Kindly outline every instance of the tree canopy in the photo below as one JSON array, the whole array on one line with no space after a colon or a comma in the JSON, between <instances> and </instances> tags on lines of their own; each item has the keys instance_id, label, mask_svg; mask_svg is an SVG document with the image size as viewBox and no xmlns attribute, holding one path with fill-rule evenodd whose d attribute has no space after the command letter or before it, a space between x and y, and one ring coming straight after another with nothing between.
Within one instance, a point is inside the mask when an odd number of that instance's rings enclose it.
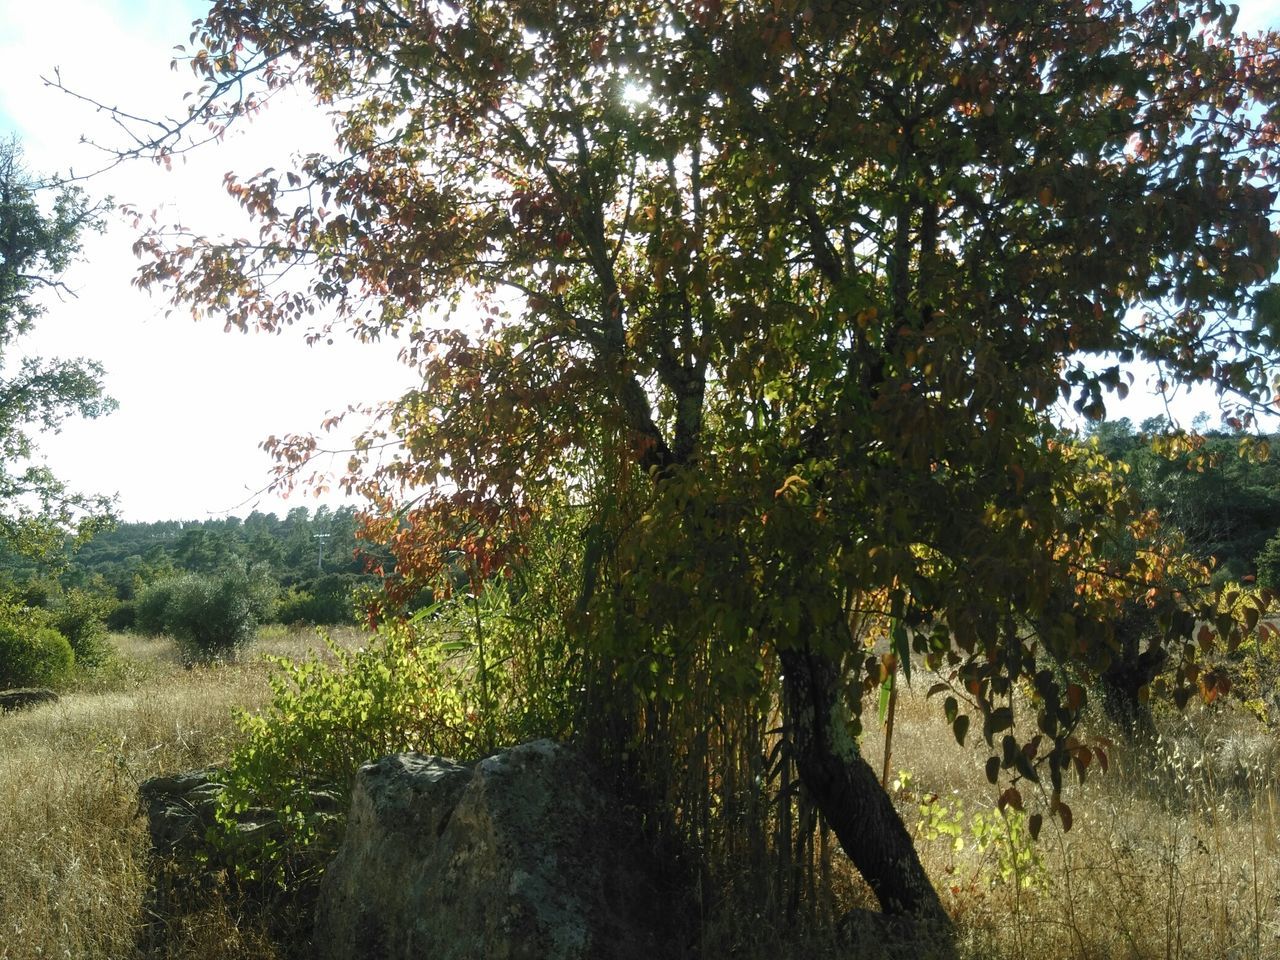
<instances>
[{"instance_id":1,"label":"tree canopy","mask_svg":"<svg viewBox=\"0 0 1280 960\"><path fill-rule=\"evenodd\" d=\"M1266 542L1280 532L1280 462L1269 454L1280 441L1279 434L1259 438L1244 434L1216 431L1170 438L1163 434L1169 428L1163 417L1144 423L1139 434L1128 420L1099 424L1095 434L1104 453L1128 466L1127 483L1135 488L1144 503L1159 511L1163 523L1180 531L1194 555L1213 558L1216 577L1240 581L1257 576L1257 562Z\"/></svg>"},{"instance_id":2,"label":"tree canopy","mask_svg":"<svg viewBox=\"0 0 1280 960\"><path fill-rule=\"evenodd\" d=\"M38 180L23 167L21 151L16 140L0 141L0 533L9 548L33 551L57 547L61 532L74 522L106 512L107 499L71 492L36 458L35 432L54 431L70 416L98 417L112 410L115 403L103 394L101 365L87 359L47 359L24 355L16 361L12 355L20 350L20 339L47 310L42 298L47 291L67 292L61 277L80 250L82 233L99 228L101 207L90 203L80 189Z\"/></svg>"},{"instance_id":3,"label":"tree canopy","mask_svg":"<svg viewBox=\"0 0 1280 960\"><path fill-rule=\"evenodd\" d=\"M857 703L894 665L920 660L941 673L937 691L958 740L978 718L1006 803L1022 804L1018 783L1046 781L1047 809L1070 826L1061 772L1094 756L1073 734L1085 697L1056 666L1102 671L1117 648L1111 621L1121 604L1140 598L1176 660L1194 661L1197 624L1215 599L1162 576L1172 557L1148 535L1155 523L1098 453L1063 439L1053 412L1063 403L1093 419L1129 390L1133 363L1152 364L1168 382L1210 383L1237 397L1240 422L1276 398L1276 192L1280 39L1235 35L1232 12L1217 2L863 3L832 0L622 0L618 2L218 0L193 35L189 64L205 84L189 118L150 143L162 156L183 149L200 123L218 130L287 85L305 85L333 117L339 150L227 183L260 229L252 238L219 241L174 226L142 237L142 281L231 326L272 329L325 316L363 336L397 334L424 378L353 455L345 482L375 499L371 531L393 542L402 587L430 579L463 556L479 578L523 564L551 502L582 539L566 629L608 693L597 705L624 739L648 736L702 682L707 702L782 703L790 752L802 782L887 910L941 913L900 822L855 745ZM273 446L288 468L316 451L314 438L286 438ZM890 658L873 656L862 628L890 637ZM1222 619L1209 631L1238 639L1237 625Z\"/></svg>"}]
</instances>

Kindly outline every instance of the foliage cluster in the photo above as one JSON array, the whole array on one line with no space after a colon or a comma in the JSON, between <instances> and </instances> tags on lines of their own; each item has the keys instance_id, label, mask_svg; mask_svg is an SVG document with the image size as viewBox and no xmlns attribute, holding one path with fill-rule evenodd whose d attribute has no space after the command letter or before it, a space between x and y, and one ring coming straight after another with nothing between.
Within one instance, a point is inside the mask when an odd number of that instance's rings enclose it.
<instances>
[{"instance_id":1,"label":"foliage cluster","mask_svg":"<svg viewBox=\"0 0 1280 960\"><path fill-rule=\"evenodd\" d=\"M11 602L0 603L0 688L32 686L57 686L68 680L76 658L71 645L39 612Z\"/></svg>"},{"instance_id":2,"label":"foliage cluster","mask_svg":"<svg viewBox=\"0 0 1280 960\"><path fill-rule=\"evenodd\" d=\"M505 589L499 583L480 599L467 595L421 611L410 622L390 622L363 647L351 651L328 643L328 657L274 658L270 703L260 712L239 715L241 741L229 759L220 813L219 853L243 880L295 884L310 879L337 847L356 770L363 763L394 752L412 750L468 761L478 759L501 745L565 731L548 727L547 714L565 706L554 689L528 689L528 672L537 666L521 654L530 649L504 621ZM261 806L277 811L283 833L246 838L236 825L241 815Z\"/></svg>"},{"instance_id":3,"label":"foliage cluster","mask_svg":"<svg viewBox=\"0 0 1280 960\"><path fill-rule=\"evenodd\" d=\"M137 626L141 631L154 635L165 634L176 640L190 658L200 660L233 658L239 648L252 640L258 625L269 617L276 601L276 586L256 570L245 571L230 569L217 574L184 573L152 584L143 590L137 605Z\"/></svg>"},{"instance_id":4,"label":"foliage cluster","mask_svg":"<svg viewBox=\"0 0 1280 960\"><path fill-rule=\"evenodd\" d=\"M953 854L959 854L970 845L978 855L973 877L960 879L992 885L1012 885L1027 889L1043 886L1045 879L1044 857L1029 827L1027 813L1010 806L969 812L961 799L932 793L921 797L914 797L909 771L900 771L892 786L895 792L909 800L915 799L919 817L916 827L917 836L930 843L946 837ZM955 874L954 860L947 873Z\"/></svg>"},{"instance_id":5,"label":"foliage cluster","mask_svg":"<svg viewBox=\"0 0 1280 960\"><path fill-rule=\"evenodd\" d=\"M353 624L357 617L355 595L376 581L365 569L381 555L376 549L358 539L357 511L348 505L335 510L323 505L311 513L305 506L293 509L283 518L255 511L243 520L234 516L216 520L119 523L88 537L65 541L61 556L34 559L0 547L0 571L20 592L42 591L50 597L85 590L98 596L113 629L133 629L138 618L137 601L146 586L179 573L216 574L231 568L253 568L276 582L285 598L275 613L284 623ZM141 614L144 632L158 629L147 611Z\"/></svg>"},{"instance_id":6,"label":"foliage cluster","mask_svg":"<svg viewBox=\"0 0 1280 960\"><path fill-rule=\"evenodd\" d=\"M1260 627L1255 637L1228 655L1213 658L1207 668L1208 679L1201 679L1202 687L1209 694L1224 690L1241 703L1260 721L1271 728L1280 722L1280 625L1270 621ZM1218 698L1208 694L1204 699L1212 702Z\"/></svg>"},{"instance_id":7,"label":"foliage cluster","mask_svg":"<svg viewBox=\"0 0 1280 960\"><path fill-rule=\"evenodd\" d=\"M1127 479L1147 508L1158 510L1165 526L1180 533L1189 551L1198 557L1213 560L1218 580L1240 582L1256 576L1262 586L1280 586L1280 581L1270 580L1269 542L1280 537L1280 456L1271 457L1271 450L1280 451L1280 434L1262 438L1240 431L1227 432L1211 430L1196 434L1171 433L1163 417L1144 421L1136 431L1128 419L1100 423L1092 432L1104 454L1128 466Z\"/></svg>"},{"instance_id":8,"label":"foliage cluster","mask_svg":"<svg viewBox=\"0 0 1280 960\"><path fill-rule=\"evenodd\" d=\"M64 586L57 576L50 575L30 579L23 583L3 582L0 593L27 607L66 637L75 653L77 663L84 666L96 666L112 655L106 640L107 622L119 605L102 582L91 580L80 586Z\"/></svg>"},{"instance_id":9,"label":"foliage cluster","mask_svg":"<svg viewBox=\"0 0 1280 960\"><path fill-rule=\"evenodd\" d=\"M282 592L274 614L274 619L283 624L337 625L354 623L360 612L360 599L364 592L360 588L370 586L365 579L349 574L329 574L301 585L290 586Z\"/></svg>"},{"instance_id":10,"label":"foliage cluster","mask_svg":"<svg viewBox=\"0 0 1280 960\"><path fill-rule=\"evenodd\" d=\"M94 418L110 412L116 404L103 393L101 365L91 360L24 356L15 363L9 352L46 311L44 294L66 290L61 277L80 252L83 233L101 228L102 206L91 204L80 188L41 180L23 167L21 149L15 139L0 140L0 543L6 549L34 557L55 548L73 527L92 528L109 507L107 498L80 494L68 489L36 456L35 438L41 431L55 431L71 416Z\"/></svg>"},{"instance_id":11,"label":"foliage cluster","mask_svg":"<svg viewBox=\"0 0 1280 960\"><path fill-rule=\"evenodd\" d=\"M73 587L55 592L46 605L51 617L51 625L66 637L74 652L77 664L88 667L99 666L112 655L106 639L107 620L118 604L109 594L90 588Z\"/></svg>"},{"instance_id":12,"label":"foliage cluster","mask_svg":"<svg viewBox=\"0 0 1280 960\"><path fill-rule=\"evenodd\" d=\"M1280 592L1280 531L1269 539L1256 559L1257 567L1257 581L1260 586Z\"/></svg>"}]
</instances>

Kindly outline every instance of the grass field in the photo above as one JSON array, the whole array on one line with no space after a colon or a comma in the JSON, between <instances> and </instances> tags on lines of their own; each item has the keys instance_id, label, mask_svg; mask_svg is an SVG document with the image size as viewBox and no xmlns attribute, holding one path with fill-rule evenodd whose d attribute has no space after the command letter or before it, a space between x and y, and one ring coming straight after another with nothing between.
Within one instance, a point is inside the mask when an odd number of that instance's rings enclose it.
<instances>
[{"instance_id":1,"label":"grass field","mask_svg":"<svg viewBox=\"0 0 1280 960\"><path fill-rule=\"evenodd\" d=\"M123 635L111 637L122 657L105 675L91 676L54 706L0 717L0 960L35 958L129 958L137 955L135 940L143 920L147 849L146 826L138 815L137 784L151 776L224 760L234 728L232 707L259 705L269 693L262 653L297 654L323 647L312 632L268 631L238 664L184 669L170 642ZM173 956L221 958L271 956L270 948L249 930L238 929L233 917L216 904L188 921L169 944ZM354 643L354 634L336 638Z\"/></svg>"},{"instance_id":2,"label":"grass field","mask_svg":"<svg viewBox=\"0 0 1280 960\"><path fill-rule=\"evenodd\" d=\"M975 958L1118 958L1176 960L1229 958L1280 959L1280 748L1275 733L1241 711L1190 708L1186 715L1161 714L1162 741L1153 752L1140 755L1113 748L1111 770L1102 775L1095 764L1085 784L1070 786L1067 797L1075 818L1070 833L1047 823L1038 844L1024 843L993 810L995 793L982 772L985 754L957 747L938 722L936 706L908 696L895 733L892 769L911 769L911 793L916 801L936 793L940 806L954 812L940 820L966 822L959 852L954 836L917 827L921 853L963 935L968 954ZM1011 852L1032 851L1021 859L1021 877L1010 877ZM880 744L873 734L867 748L878 764ZM973 814L984 816L985 827L974 830ZM908 823L927 818L908 810Z\"/></svg>"},{"instance_id":3,"label":"grass field","mask_svg":"<svg viewBox=\"0 0 1280 960\"><path fill-rule=\"evenodd\" d=\"M995 792L982 775L983 753L955 745L930 704L908 690L900 697L891 768L903 814L958 926L964 958L1030 960L1129 958L1133 960L1274 960L1280 956L1280 750L1275 731L1231 707L1158 717L1164 736L1156 751L1141 756L1113 749L1111 770L1069 790L1076 825L1068 834L1047 825L1038 843L1029 843L1018 820L1007 821L993 811ZM258 706L268 694L263 653L297 654L322 647L313 634L271 631L236 664L185 669L167 642L116 635L117 665L84 679L56 705L0 718L0 959L142 957L137 937L144 920L147 851L144 825L137 813L137 785L149 776L221 761L236 733L231 708ZM271 941L214 896L207 908L176 923L159 956L266 960L277 955ZM722 916L709 921L705 956L735 956L752 960L851 955L817 934L785 930L744 917ZM870 904L869 894L835 854L830 865L838 901L827 910ZM880 769L882 739L875 729L864 738L868 759ZM852 955L876 956L874 943ZM338 642L359 643L354 631Z\"/></svg>"}]
</instances>

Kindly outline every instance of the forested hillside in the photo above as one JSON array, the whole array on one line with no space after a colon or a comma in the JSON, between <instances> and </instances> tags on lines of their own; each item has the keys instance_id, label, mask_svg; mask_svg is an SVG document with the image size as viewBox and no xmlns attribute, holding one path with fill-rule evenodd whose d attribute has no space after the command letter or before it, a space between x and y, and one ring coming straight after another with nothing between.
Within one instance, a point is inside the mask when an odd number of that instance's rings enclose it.
<instances>
[{"instance_id":1,"label":"forested hillside","mask_svg":"<svg viewBox=\"0 0 1280 960\"><path fill-rule=\"evenodd\" d=\"M273 513L253 512L243 519L233 516L216 519L118 523L89 538L69 538L63 552L35 558L8 551L0 562L2 575L35 606L55 605L67 594L95 596L112 626L126 628L133 624L133 603L147 586L184 573L215 575L230 569L249 574L275 588L279 598L272 618L285 622L341 623L353 619L352 592L360 585L376 581L367 569L372 547L357 538L356 508L345 506L335 510L323 505L311 512L307 507L295 507L282 518Z\"/></svg>"},{"instance_id":2,"label":"forested hillside","mask_svg":"<svg viewBox=\"0 0 1280 960\"><path fill-rule=\"evenodd\" d=\"M1128 480L1149 507L1159 511L1167 526L1181 532L1192 555L1215 562L1216 580L1246 581L1261 574L1265 586L1280 586L1266 557L1280 556L1280 460L1270 455L1272 450L1280 450L1280 433L1261 440L1218 431L1173 441L1163 437L1169 427L1162 418L1154 418L1136 427L1127 419L1105 422L1094 431L1102 453L1129 466Z\"/></svg>"}]
</instances>

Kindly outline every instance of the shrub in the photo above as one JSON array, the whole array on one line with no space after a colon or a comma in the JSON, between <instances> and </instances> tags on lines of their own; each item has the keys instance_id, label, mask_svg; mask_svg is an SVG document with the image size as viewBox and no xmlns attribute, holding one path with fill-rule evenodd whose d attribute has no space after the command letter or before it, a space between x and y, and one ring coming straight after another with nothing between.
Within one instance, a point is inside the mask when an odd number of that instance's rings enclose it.
<instances>
[{"instance_id":1,"label":"shrub","mask_svg":"<svg viewBox=\"0 0 1280 960\"><path fill-rule=\"evenodd\" d=\"M276 611L276 617L281 624L289 625L314 623L308 615L314 602L314 596L308 591L295 585L282 592L279 598Z\"/></svg>"},{"instance_id":2,"label":"shrub","mask_svg":"<svg viewBox=\"0 0 1280 960\"><path fill-rule=\"evenodd\" d=\"M40 577L27 580L11 594L9 612L21 622L33 622L40 626L52 626L70 643L78 666L100 666L112 652L105 639L106 631L105 619L119 603L101 577L93 577L87 586L64 587L55 577Z\"/></svg>"},{"instance_id":3,"label":"shrub","mask_svg":"<svg viewBox=\"0 0 1280 960\"><path fill-rule=\"evenodd\" d=\"M1257 576L1257 581L1260 586L1274 590L1280 591L1280 533L1267 541L1263 549L1256 558Z\"/></svg>"},{"instance_id":4,"label":"shrub","mask_svg":"<svg viewBox=\"0 0 1280 960\"><path fill-rule=\"evenodd\" d=\"M280 622L286 624L304 623L318 625L354 624L356 620L355 591L370 578L347 574L332 574L292 586L281 598L277 613Z\"/></svg>"},{"instance_id":5,"label":"shrub","mask_svg":"<svg viewBox=\"0 0 1280 960\"><path fill-rule=\"evenodd\" d=\"M113 631L131 631L138 630L137 619L137 609L134 601L122 601L109 613L105 620L106 629Z\"/></svg>"},{"instance_id":6,"label":"shrub","mask_svg":"<svg viewBox=\"0 0 1280 960\"><path fill-rule=\"evenodd\" d=\"M146 585L139 593L134 604L134 627L137 632L149 636L159 636L167 632L167 610L176 585L176 578L170 578Z\"/></svg>"},{"instance_id":7,"label":"shrub","mask_svg":"<svg viewBox=\"0 0 1280 960\"><path fill-rule=\"evenodd\" d=\"M352 782L361 763L395 752L416 750L466 761L481 757L500 744L517 743L535 736L564 735L564 729L547 719L512 676L520 670L498 631L506 616L499 587L479 611L486 637L500 648L483 656L472 599L463 597L423 610L407 623L388 623L366 648L350 652L331 644L329 661L312 656L302 662L273 657L272 701L261 713L241 715L242 742L230 759L220 815L221 840L242 879L298 882L329 859L339 840ZM281 836L252 839L260 845L250 850L236 817L254 808L271 808L285 827ZM335 801L317 808L317 790Z\"/></svg>"},{"instance_id":8,"label":"shrub","mask_svg":"<svg viewBox=\"0 0 1280 960\"><path fill-rule=\"evenodd\" d=\"M233 860L242 879L297 882L308 867L327 862L341 836L341 820L315 805L315 790L329 790L337 798L336 809L344 812L355 772L362 763L390 753L412 749L454 757L473 757L479 753L477 717L461 689L464 666L450 660L448 644L416 641L405 628L391 628L374 638L369 647L350 652L330 643L331 662L312 656L299 662L273 657L272 702L261 714L242 714L239 723L244 741L231 755L226 776L227 789L220 799L221 846L235 846ZM276 810L284 827L283 837L266 837L259 849L247 850L237 828L237 815L258 806Z\"/></svg>"},{"instance_id":9,"label":"shrub","mask_svg":"<svg viewBox=\"0 0 1280 960\"><path fill-rule=\"evenodd\" d=\"M108 656L110 649L105 642L106 620L117 604L114 597L97 592L74 587L64 591L50 603L51 625L67 639L75 655L76 662L85 666L99 666Z\"/></svg>"},{"instance_id":10,"label":"shrub","mask_svg":"<svg viewBox=\"0 0 1280 960\"><path fill-rule=\"evenodd\" d=\"M259 623L270 617L276 594L275 585L262 576L235 570L228 570L216 575L188 573L149 586L136 602L135 617L139 630L152 635L167 634L175 639L191 659L208 660L233 657L237 649L252 639Z\"/></svg>"},{"instance_id":11,"label":"shrub","mask_svg":"<svg viewBox=\"0 0 1280 960\"><path fill-rule=\"evenodd\" d=\"M54 628L40 624L39 618L20 608L8 607L0 611L0 688L36 686L57 686L68 679L75 660L74 652L66 638Z\"/></svg>"}]
</instances>

